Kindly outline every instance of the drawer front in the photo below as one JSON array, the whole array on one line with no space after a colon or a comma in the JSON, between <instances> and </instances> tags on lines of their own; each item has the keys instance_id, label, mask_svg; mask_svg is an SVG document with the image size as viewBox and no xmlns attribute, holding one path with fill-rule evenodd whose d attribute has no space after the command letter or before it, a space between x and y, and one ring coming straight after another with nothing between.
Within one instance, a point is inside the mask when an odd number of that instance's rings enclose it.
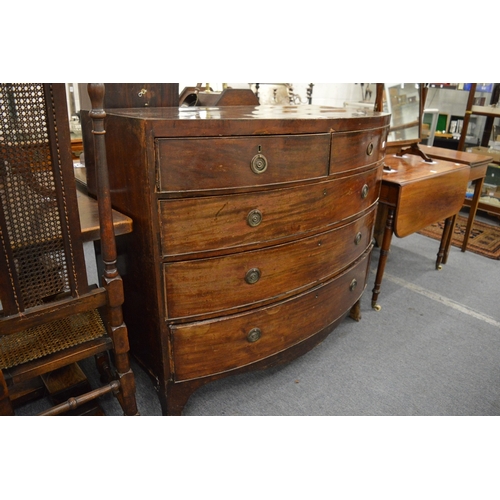
<instances>
[{"instance_id":1,"label":"drawer front","mask_svg":"<svg viewBox=\"0 0 500 500\"><path fill-rule=\"evenodd\" d=\"M223 372L247 365L282 351L304 340L326 328L348 311L360 297L363 291L368 267L369 255L367 252L352 268L327 283L294 298L244 314L229 316L207 321L170 326L173 344L174 374L176 381L187 380Z\"/></svg>"},{"instance_id":2,"label":"drawer front","mask_svg":"<svg viewBox=\"0 0 500 500\"><path fill-rule=\"evenodd\" d=\"M212 197L160 200L159 206L161 241L163 257L168 259L174 256L185 256L201 254L222 249L243 249L250 246L269 245L312 232L316 232L368 209L377 201L380 189L382 169L378 167L371 170L347 177L285 189L274 190L256 193Z\"/></svg>"},{"instance_id":3,"label":"drawer front","mask_svg":"<svg viewBox=\"0 0 500 500\"><path fill-rule=\"evenodd\" d=\"M330 174L343 172L358 169L377 162L383 159L385 154L387 129L383 128L360 132L334 133L332 137Z\"/></svg>"},{"instance_id":4,"label":"drawer front","mask_svg":"<svg viewBox=\"0 0 500 500\"><path fill-rule=\"evenodd\" d=\"M339 228L291 243L279 245L265 249L239 253L217 258L177 262L164 265L164 275L167 294L168 319L191 318L202 315L210 317L220 314L229 314L231 309L260 305L275 300L282 300L288 296L310 288L333 276L361 256L371 243L375 207L360 219Z\"/></svg>"},{"instance_id":5,"label":"drawer front","mask_svg":"<svg viewBox=\"0 0 500 500\"><path fill-rule=\"evenodd\" d=\"M161 192L201 192L207 190L214 190L289 183L307 179L321 178L328 175L330 148L330 134L314 134L308 135L227 137L221 138L203 138L157 139L157 152L160 188Z\"/></svg>"}]
</instances>

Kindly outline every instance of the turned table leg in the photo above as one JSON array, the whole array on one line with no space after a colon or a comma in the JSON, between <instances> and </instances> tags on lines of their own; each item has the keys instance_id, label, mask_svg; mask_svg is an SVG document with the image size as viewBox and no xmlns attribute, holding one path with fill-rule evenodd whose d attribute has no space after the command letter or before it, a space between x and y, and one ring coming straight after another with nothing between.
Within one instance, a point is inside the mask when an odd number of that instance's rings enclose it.
<instances>
[{"instance_id":1,"label":"turned table leg","mask_svg":"<svg viewBox=\"0 0 500 500\"><path fill-rule=\"evenodd\" d=\"M375 281L375 285L372 292L372 308L379 311L381 308L377 303L378 296L380 292L381 285L392 238L393 232L395 209L391 207L389 207L382 243L380 250L380 256Z\"/></svg>"}]
</instances>

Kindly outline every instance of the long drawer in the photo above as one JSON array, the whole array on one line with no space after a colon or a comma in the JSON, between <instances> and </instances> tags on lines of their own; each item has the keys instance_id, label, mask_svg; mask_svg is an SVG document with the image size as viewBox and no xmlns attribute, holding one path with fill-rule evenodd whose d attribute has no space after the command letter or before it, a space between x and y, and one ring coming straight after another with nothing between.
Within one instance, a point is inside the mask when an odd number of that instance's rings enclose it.
<instances>
[{"instance_id":1,"label":"long drawer","mask_svg":"<svg viewBox=\"0 0 500 500\"><path fill-rule=\"evenodd\" d=\"M222 314L229 314L231 309L261 305L272 300L280 300L314 286L320 282L333 276L359 257L371 244L375 206L369 212L359 219L344 226L290 243L275 246L264 249L233 254L223 257L169 263L163 266L167 300L166 308L168 319L192 318L202 315L209 317Z\"/></svg>"},{"instance_id":2,"label":"long drawer","mask_svg":"<svg viewBox=\"0 0 500 500\"><path fill-rule=\"evenodd\" d=\"M159 188L161 192L185 192L239 188L288 183L328 176L330 153L330 134L311 134L309 135L260 136L165 139L158 139L156 145L159 176Z\"/></svg>"},{"instance_id":3,"label":"long drawer","mask_svg":"<svg viewBox=\"0 0 500 500\"><path fill-rule=\"evenodd\" d=\"M304 340L326 328L348 311L360 297L364 289L369 259L369 251L348 270L330 281L302 294L281 302L246 313L199 322L169 326L173 342L174 376L176 381L187 380L223 372L247 365L282 351Z\"/></svg>"},{"instance_id":4,"label":"long drawer","mask_svg":"<svg viewBox=\"0 0 500 500\"><path fill-rule=\"evenodd\" d=\"M315 184L248 194L240 194L179 199L159 199L160 230L162 255L167 259L176 256L195 256L224 249L241 250L253 245L266 246L313 232L318 232L345 219L353 217L371 207L378 200L382 171L378 166L373 169L350 176L319 182Z\"/></svg>"}]
</instances>

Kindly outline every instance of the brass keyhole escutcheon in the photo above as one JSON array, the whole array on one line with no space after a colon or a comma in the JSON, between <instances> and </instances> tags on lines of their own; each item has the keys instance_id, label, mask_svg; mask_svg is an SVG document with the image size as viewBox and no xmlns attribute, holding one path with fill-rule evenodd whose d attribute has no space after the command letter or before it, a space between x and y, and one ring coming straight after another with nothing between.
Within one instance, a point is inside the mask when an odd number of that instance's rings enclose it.
<instances>
[{"instance_id":1,"label":"brass keyhole escutcheon","mask_svg":"<svg viewBox=\"0 0 500 500\"><path fill-rule=\"evenodd\" d=\"M249 343L253 343L257 341L261 338L261 330L258 328L254 328L250 330L247 335L247 340Z\"/></svg>"},{"instance_id":2,"label":"brass keyhole escutcheon","mask_svg":"<svg viewBox=\"0 0 500 500\"><path fill-rule=\"evenodd\" d=\"M249 270L248 270L245 276L245 281L249 284L253 284L260 280L261 274L260 270L257 268L253 268Z\"/></svg>"},{"instance_id":3,"label":"brass keyhole escutcheon","mask_svg":"<svg viewBox=\"0 0 500 500\"><path fill-rule=\"evenodd\" d=\"M265 156L261 154L257 154L252 158L251 163L251 169L254 173L259 174L265 172L268 166L268 162Z\"/></svg>"},{"instance_id":4,"label":"brass keyhole escutcheon","mask_svg":"<svg viewBox=\"0 0 500 500\"><path fill-rule=\"evenodd\" d=\"M372 155L374 150L374 146L372 142L371 141L367 147L366 152L366 153L369 157L370 156Z\"/></svg>"},{"instance_id":5,"label":"brass keyhole escutcheon","mask_svg":"<svg viewBox=\"0 0 500 500\"><path fill-rule=\"evenodd\" d=\"M367 197L369 190L369 186L366 184L365 184L362 189L361 194L362 199L365 199Z\"/></svg>"},{"instance_id":6,"label":"brass keyhole escutcheon","mask_svg":"<svg viewBox=\"0 0 500 500\"><path fill-rule=\"evenodd\" d=\"M349 288L351 292L356 288L357 284L357 280L355 279L353 279L350 284Z\"/></svg>"},{"instance_id":7,"label":"brass keyhole escutcheon","mask_svg":"<svg viewBox=\"0 0 500 500\"><path fill-rule=\"evenodd\" d=\"M263 215L262 217L262 213L257 209L253 209L255 210L250 211L248 215L247 216L247 222L249 226L254 227L258 226L262 221Z\"/></svg>"},{"instance_id":8,"label":"brass keyhole escutcheon","mask_svg":"<svg viewBox=\"0 0 500 500\"><path fill-rule=\"evenodd\" d=\"M358 232L355 237L354 241L355 245L359 245L360 241L361 243L362 236L361 232Z\"/></svg>"}]
</instances>

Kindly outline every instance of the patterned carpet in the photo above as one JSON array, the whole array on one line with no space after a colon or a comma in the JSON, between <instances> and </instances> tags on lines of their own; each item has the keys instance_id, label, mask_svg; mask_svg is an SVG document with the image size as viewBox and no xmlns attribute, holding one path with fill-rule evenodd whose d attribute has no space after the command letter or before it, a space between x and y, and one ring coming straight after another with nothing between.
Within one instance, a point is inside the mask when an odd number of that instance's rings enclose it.
<instances>
[{"instance_id":1,"label":"patterned carpet","mask_svg":"<svg viewBox=\"0 0 500 500\"><path fill-rule=\"evenodd\" d=\"M481 222L476 220L473 225L467 248L467 250L484 256L496 260L500 259L500 227ZM452 245L458 247L462 246L467 220L464 216L458 215L452 238ZM440 221L425 228L418 233L440 241L444 225L444 221Z\"/></svg>"}]
</instances>

